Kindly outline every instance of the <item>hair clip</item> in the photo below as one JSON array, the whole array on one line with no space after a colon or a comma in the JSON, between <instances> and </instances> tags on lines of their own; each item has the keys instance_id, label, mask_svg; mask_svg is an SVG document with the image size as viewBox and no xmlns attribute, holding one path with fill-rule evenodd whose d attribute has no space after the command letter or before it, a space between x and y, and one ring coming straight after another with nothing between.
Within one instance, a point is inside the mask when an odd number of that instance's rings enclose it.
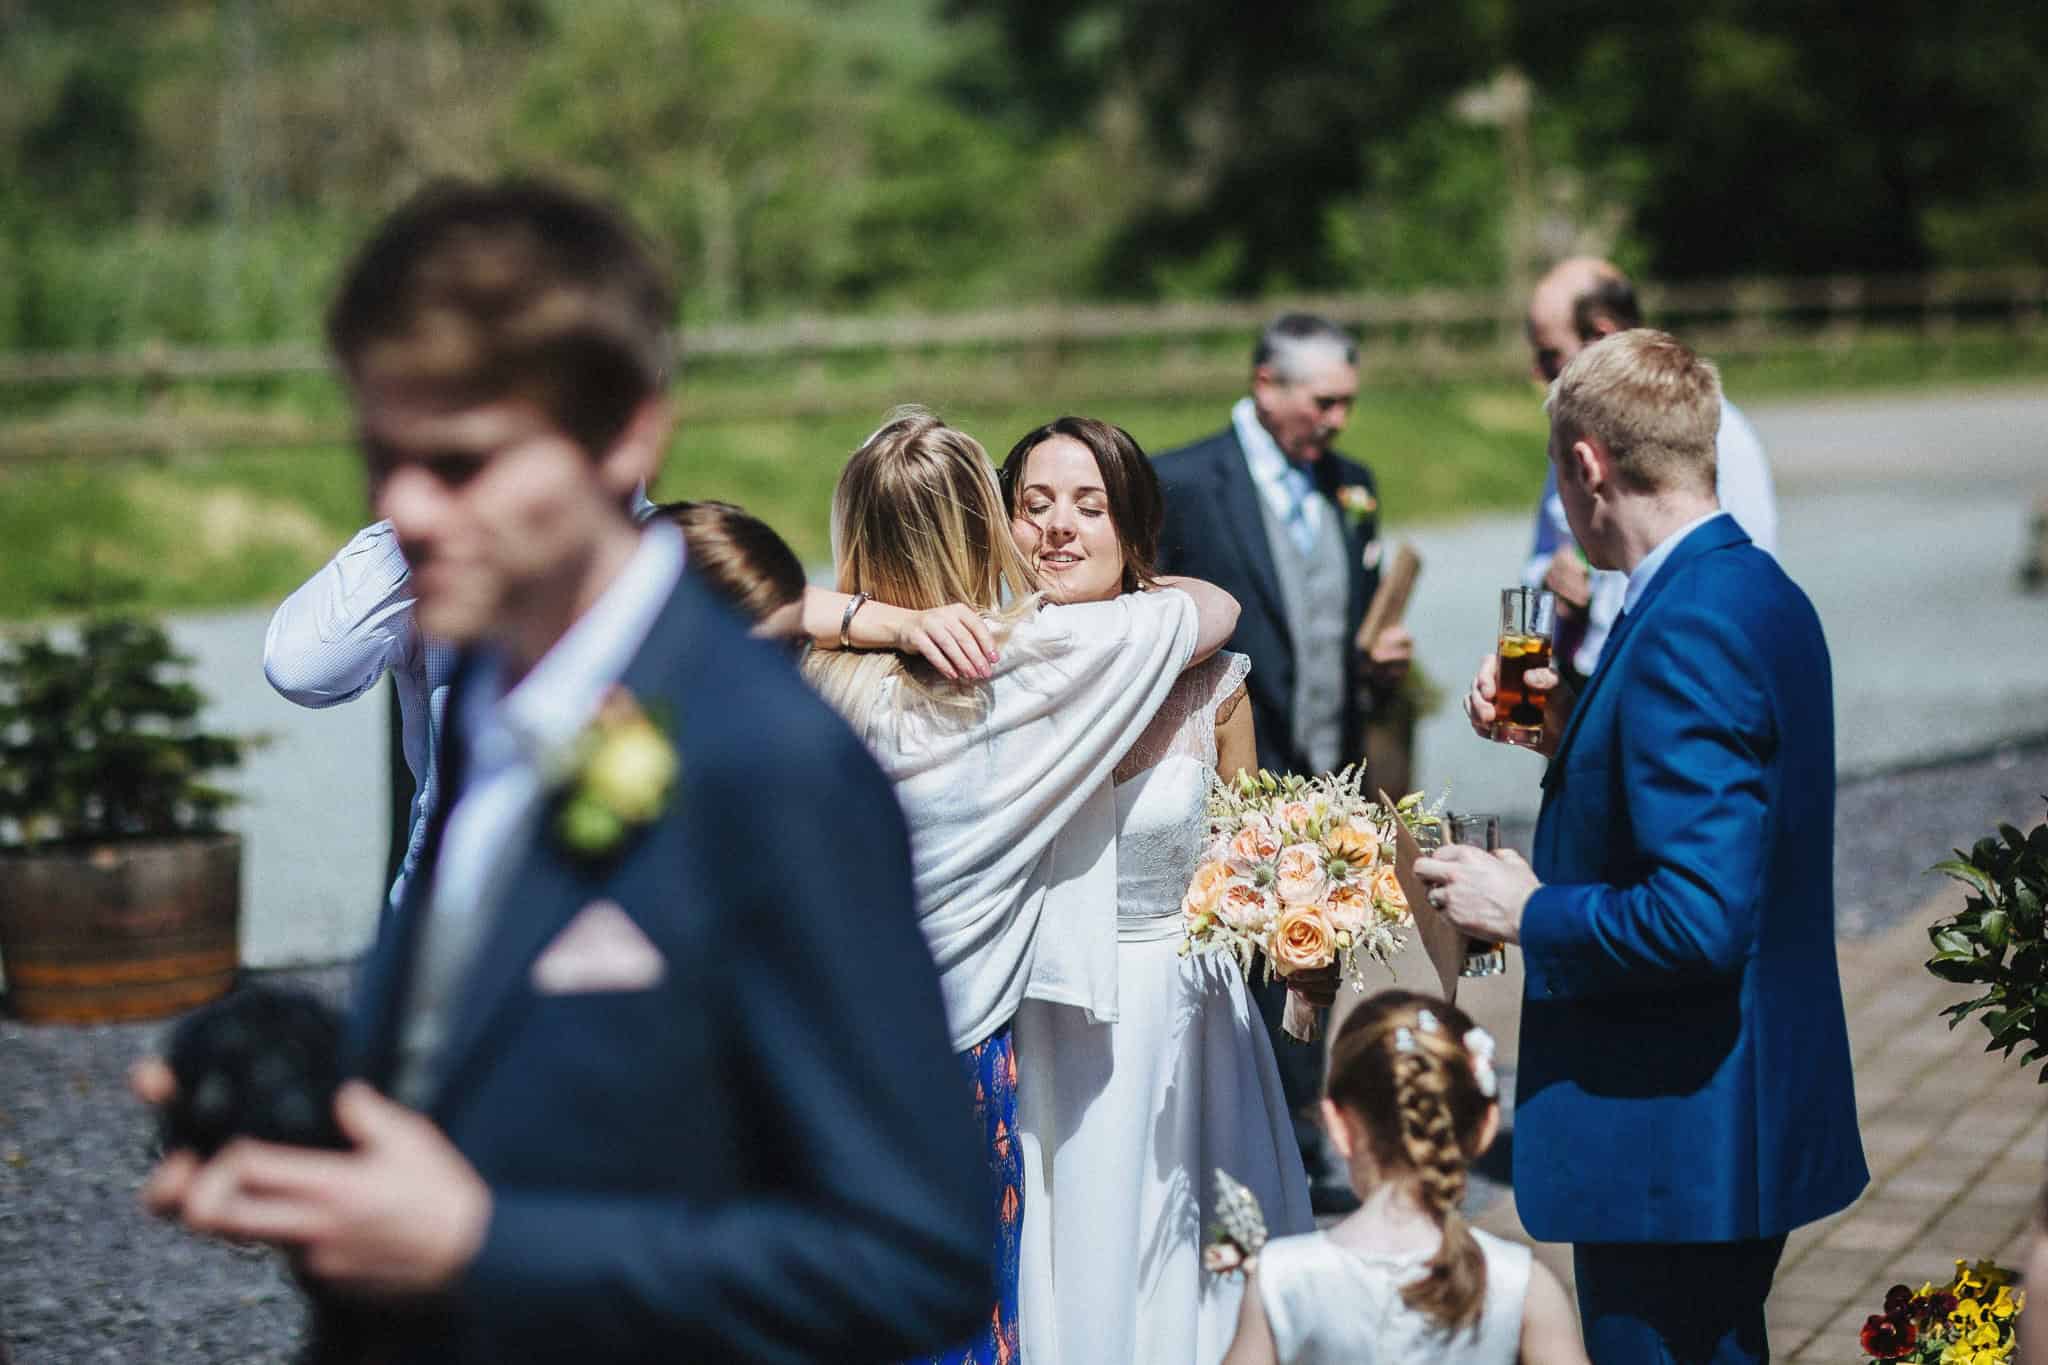
<instances>
[{"instance_id":1,"label":"hair clip","mask_svg":"<svg viewBox=\"0 0 2048 1365\"><path fill-rule=\"evenodd\" d=\"M1417 1011L1417 1026L1424 1032L1433 1034L1440 1031L1440 1024L1434 1013L1426 1008Z\"/></svg>"},{"instance_id":2,"label":"hair clip","mask_svg":"<svg viewBox=\"0 0 2048 1365\"><path fill-rule=\"evenodd\" d=\"M1463 1042L1469 1056L1476 1085L1482 1095L1490 1100L1496 1098L1498 1093L1498 1081L1494 1063L1496 1046L1493 1037L1483 1028L1475 1026L1464 1035Z\"/></svg>"},{"instance_id":3,"label":"hair clip","mask_svg":"<svg viewBox=\"0 0 2048 1365\"><path fill-rule=\"evenodd\" d=\"M1396 1052L1403 1054L1413 1053L1418 1050L1414 1034L1410 1028L1403 1026L1397 1029L1394 1042Z\"/></svg>"}]
</instances>

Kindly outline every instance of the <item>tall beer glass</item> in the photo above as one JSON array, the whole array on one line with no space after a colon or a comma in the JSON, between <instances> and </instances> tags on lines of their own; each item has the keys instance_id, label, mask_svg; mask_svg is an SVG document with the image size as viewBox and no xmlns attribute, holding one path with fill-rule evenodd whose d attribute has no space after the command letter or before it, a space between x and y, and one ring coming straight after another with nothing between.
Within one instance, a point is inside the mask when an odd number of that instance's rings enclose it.
<instances>
[{"instance_id":1,"label":"tall beer glass","mask_svg":"<svg viewBox=\"0 0 2048 1365\"><path fill-rule=\"evenodd\" d=\"M1446 813L1446 842L1481 848L1492 854L1500 849L1500 817L1496 814L1468 813ZM1461 977L1482 977L1503 973L1506 967L1505 944L1467 936Z\"/></svg>"},{"instance_id":2,"label":"tall beer glass","mask_svg":"<svg viewBox=\"0 0 2048 1365\"><path fill-rule=\"evenodd\" d=\"M1494 738L1524 747L1540 746L1548 690L1531 688L1525 679L1529 671L1552 668L1552 645L1555 622L1555 596L1541 589L1518 587L1501 590L1499 648Z\"/></svg>"}]
</instances>

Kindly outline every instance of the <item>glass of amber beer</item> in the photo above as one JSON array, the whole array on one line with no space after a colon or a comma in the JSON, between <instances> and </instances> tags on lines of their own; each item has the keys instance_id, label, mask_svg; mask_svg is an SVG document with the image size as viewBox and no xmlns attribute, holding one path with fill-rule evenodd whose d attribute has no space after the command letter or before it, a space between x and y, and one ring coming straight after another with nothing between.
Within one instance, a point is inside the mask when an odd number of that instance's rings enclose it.
<instances>
[{"instance_id":1,"label":"glass of amber beer","mask_svg":"<svg viewBox=\"0 0 2048 1365\"><path fill-rule=\"evenodd\" d=\"M1446 842L1482 848L1491 853L1500 848L1500 817L1496 814L1446 813ZM1461 977L1482 977L1503 973L1506 967L1505 944L1467 936Z\"/></svg>"},{"instance_id":2,"label":"glass of amber beer","mask_svg":"<svg viewBox=\"0 0 2048 1365\"><path fill-rule=\"evenodd\" d=\"M1537 747L1541 742L1548 691L1530 687L1525 680L1527 672L1552 668L1552 644L1555 621L1555 597L1551 592L1517 586L1502 590L1501 600L1494 730L1494 738L1525 747Z\"/></svg>"}]
</instances>

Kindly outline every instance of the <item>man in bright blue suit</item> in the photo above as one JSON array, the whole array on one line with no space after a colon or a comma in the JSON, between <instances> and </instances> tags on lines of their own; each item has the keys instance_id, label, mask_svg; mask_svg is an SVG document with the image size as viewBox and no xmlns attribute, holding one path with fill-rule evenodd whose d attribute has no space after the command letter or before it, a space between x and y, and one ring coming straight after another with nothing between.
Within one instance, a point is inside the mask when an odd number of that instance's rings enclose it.
<instances>
[{"instance_id":1,"label":"man in bright blue suit","mask_svg":"<svg viewBox=\"0 0 2048 1365\"><path fill-rule=\"evenodd\" d=\"M1596 567L1629 573L1625 609L1582 696L1552 695L1542 746L1550 755L1532 868L1515 855L1449 847L1418 864L1434 905L1467 933L1521 944L1525 981L1513 1145L1515 1193L1523 1223L1539 1239L1571 1242L1588 1353L1600 1364L1768 1360L1763 1307L1788 1231L1846 1207L1866 1185L1835 949L1832 874L1835 768L1830 660L1819 621L1805 593L1718 508L1714 492L1719 383L1713 367L1661 332L1640 329L1609 336L1576 356L1552 387L1550 459L1574 534ZM1495 660L1488 658L1465 703L1476 730L1492 737Z\"/></svg>"},{"instance_id":2,"label":"man in bright blue suit","mask_svg":"<svg viewBox=\"0 0 2048 1365\"><path fill-rule=\"evenodd\" d=\"M429 190L387 222L350 268L329 324L359 422L378 516L389 518L408 564L419 629L463 648L447 710L440 792L417 875L382 930L355 990L337 1118L351 1148L338 1154L238 1140L204 1163L181 1150L154 1172L145 1200L200 1231L284 1247L326 1304L321 1362L881 1362L932 1352L970 1334L992 1302L990 1194L966 1080L951 1052L934 969L915 921L907 832L890 786L854 736L802 683L783 654L756 640L690 576L675 527L636 524L628 509L667 447L670 292L624 223L581 198L539 185ZM159 1101L171 1081L159 1066L137 1087Z\"/></svg>"}]
</instances>

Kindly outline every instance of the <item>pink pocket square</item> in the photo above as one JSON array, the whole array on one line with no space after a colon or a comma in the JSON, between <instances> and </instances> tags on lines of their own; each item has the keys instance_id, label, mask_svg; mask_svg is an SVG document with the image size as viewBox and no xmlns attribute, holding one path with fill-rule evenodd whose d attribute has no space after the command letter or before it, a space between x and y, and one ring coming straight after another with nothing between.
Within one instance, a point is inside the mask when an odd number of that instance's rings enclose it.
<instances>
[{"instance_id":1,"label":"pink pocket square","mask_svg":"<svg viewBox=\"0 0 2048 1365\"><path fill-rule=\"evenodd\" d=\"M617 903L607 900L594 901L579 912L534 962L530 977L536 992L556 995L647 990L659 984L665 977L667 963L655 945Z\"/></svg>"}]
</instances>

